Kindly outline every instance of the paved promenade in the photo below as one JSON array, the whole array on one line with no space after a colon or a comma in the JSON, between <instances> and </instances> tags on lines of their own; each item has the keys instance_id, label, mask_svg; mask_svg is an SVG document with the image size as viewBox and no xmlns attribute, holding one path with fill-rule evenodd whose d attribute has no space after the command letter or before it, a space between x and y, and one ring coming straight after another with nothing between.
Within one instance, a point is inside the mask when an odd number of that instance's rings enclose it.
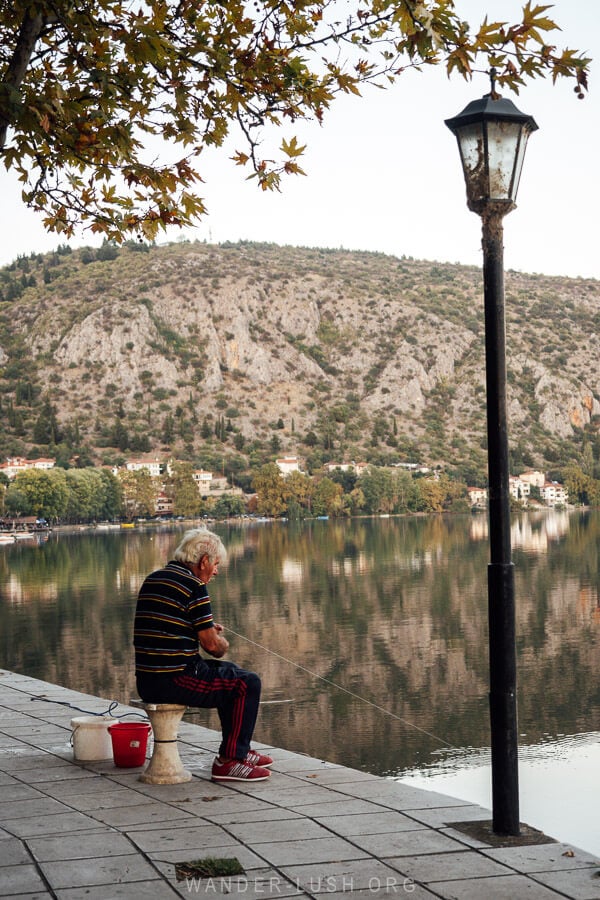
<instances>
[{"instance_id":1,"label":"paved promenade","mask_svg":"<svg viewBox=\"0 0 600 900\"><path fill-rule=\"evenodd\" d=\"M489 830L490 811L444 796L276 748L269 750L275 760L271 779L257 784L212 784L209 770L219 741L218 732L183 722L180 732L181 757L195 776L190 783L171 786L144 785L137 780L140 770L116 768L112 762L84 763L73 761L70 721L73 717L106 711L109 702L0 669L0 897L5 898L59 898L63 900L107 900L124 897L134 900L233 895L245 900L327 896L333 899L347 896L461 900L550 900L561 897L588 900L600 897L600 861L589 854L531 831L523 839L499 841ZM245 873L234 877L184 878L185 865L208 857L238 859ZM137 712L121 705L112 715Z\"/></svg>"}]
</instances>

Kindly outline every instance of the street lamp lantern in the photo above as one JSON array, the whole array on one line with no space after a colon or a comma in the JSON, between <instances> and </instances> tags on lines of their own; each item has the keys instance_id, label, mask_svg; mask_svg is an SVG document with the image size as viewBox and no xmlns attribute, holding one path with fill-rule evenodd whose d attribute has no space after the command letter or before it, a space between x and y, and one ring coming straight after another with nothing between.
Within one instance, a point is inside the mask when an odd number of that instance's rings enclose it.
<instances>
[{"instance_id":1,"label":"street lamp lantern","mask_svg":"<svg viewBox=\"0 0 600 900\"><path fill-rule=\"evenodd\" d=\"M446 120L446 124L457 138L467 190L467 203L471 210L481 215L492 205L505 214L514 209L528 136L539 127L532 117L519 111L511 100L500 97L492 88L492 92L477 100L472 101L457 117Z\"/></svg>"},{"instance_id":2,"label":"street lamp lantern","mask_svg":"<svg viewBox=\"0 0 600 900\"><path fill-rule=\"evenodd\" d=\"M457 139L466 183L468 207L482 218L488 458L488 491L490 562L488 568L489 651L493 829L498 834L519 835L518 746L516 675L514 568L511 558L509 461L507 420L503 250L503 217L514 208L527 140L537 126L532 117L520 112L511 101L500 97L494 89L495 71L491 70L491 92L479 100L473 101L456 117L445 121Z\"/></svg>"}]
</instances>

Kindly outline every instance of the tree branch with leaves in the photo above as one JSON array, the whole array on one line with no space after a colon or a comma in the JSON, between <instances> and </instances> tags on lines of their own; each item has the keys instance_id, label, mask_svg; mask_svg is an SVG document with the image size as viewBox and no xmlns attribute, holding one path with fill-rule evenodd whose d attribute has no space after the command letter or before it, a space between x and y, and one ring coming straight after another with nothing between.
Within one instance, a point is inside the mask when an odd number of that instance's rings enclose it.
<instances>
[{"instance_id":1,"label":"tree branch with leaves","mask_svg":"<svg viewBox=\"0 0 600 900\"><path fill-rule=\"evenodd\" d=\"M362 84L390 85L407 69L438 65L469 80L475 71L497 68L497 85L517 92L527 79L544 77L573 79L577 96L584 96L590 60L569 49L559 50L546 36L558 29L545 6L525 5L519 23L483 22L476 30L460 19L451 0L327 0L203 2L199 0L82 0L17 0L0 6L0 158L6 169L15 171L23 185L23 201L42 214L46 228L69 237L79 225L118 241L134 233L150 239L170 225L191 225L207 212L202 197L202 152L209 147L222 148L233 134L243 143L230 158L265 190L279 189L284 176L304 173L299 164L304 148L293 134L282 138L276 160L261 154L262 139L268 131L287 129L304 118L322 121L339 94L360 94Z\"/></svg>"}]
</instances>

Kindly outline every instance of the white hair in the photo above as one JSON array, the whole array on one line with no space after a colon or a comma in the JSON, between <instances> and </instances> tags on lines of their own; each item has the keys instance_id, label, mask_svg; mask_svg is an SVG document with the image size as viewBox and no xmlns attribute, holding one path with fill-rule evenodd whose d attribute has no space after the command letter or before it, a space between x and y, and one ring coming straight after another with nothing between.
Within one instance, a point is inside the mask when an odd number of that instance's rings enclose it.
<instances>
[{"instance_id":1,"label":"white hair","mask_svg":"<svg viewBox=\"0 0 600 900\"><path fill-rule=\"evenodd\" d=\"M186 563L198 564L203 557L207 556L211 565L217 561L224 564L227 559L227 552L220 537L205 528L187 530L173 555L174 560Z\"/></svg>"}]
</instances>

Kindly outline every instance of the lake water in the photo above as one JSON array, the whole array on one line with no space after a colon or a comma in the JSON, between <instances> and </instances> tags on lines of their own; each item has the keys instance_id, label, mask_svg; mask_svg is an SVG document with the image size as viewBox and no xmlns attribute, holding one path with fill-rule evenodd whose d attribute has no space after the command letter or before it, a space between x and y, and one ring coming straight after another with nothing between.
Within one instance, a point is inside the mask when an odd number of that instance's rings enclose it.
<instances>
[{"instance_id":1,"label":"lake water","mask_svg":"<svg viewBox=\"0 0 600 900\"><path fill-rule=\"evenodd\" d=\"M230 657L261 674L264 692L256 739L490 806L487 622L487 519L479 516L370 519L292 523L252 523L242 527L215 525L229 550L230 562L210 585L216 617L225 624L231 644ZM546 512L515 517L512 534L517 606L521 807L521 820L600 855L600 828L597 823L600 759L600 620L599 513ZM185 527L149 526L126 530L52 534L44 544L25 541L0 546L1 666L75 689L127 702L135 693L130 629L137 592L145 575L168 559ZM203 711L192 719L218 729L215 711Z\"/></svg>"}]
</instances>

